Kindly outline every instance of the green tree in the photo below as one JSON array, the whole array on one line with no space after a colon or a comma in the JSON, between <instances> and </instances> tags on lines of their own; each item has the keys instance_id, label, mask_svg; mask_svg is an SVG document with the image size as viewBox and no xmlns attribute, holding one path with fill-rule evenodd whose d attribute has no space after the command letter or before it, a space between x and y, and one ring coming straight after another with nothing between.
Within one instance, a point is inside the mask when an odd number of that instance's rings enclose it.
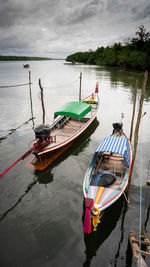
<instances>
[{"instance_id":1,"label":"green tree","mask_svg":"<svg viewBox=\"0 0 150 267\"><path fill-rule=\"evenodd\" d=\"M142 47L143 49L143 47L146 42L149 42L150 38L150 33L148 32L146 32L146 30L144 26L142 25L141 24L138 28L138 32L137 30L136 33L135 33L137 37L132 39L132 43L134 43L138 46L137 47L141 49Z\"/></svg>"}]
</instances>

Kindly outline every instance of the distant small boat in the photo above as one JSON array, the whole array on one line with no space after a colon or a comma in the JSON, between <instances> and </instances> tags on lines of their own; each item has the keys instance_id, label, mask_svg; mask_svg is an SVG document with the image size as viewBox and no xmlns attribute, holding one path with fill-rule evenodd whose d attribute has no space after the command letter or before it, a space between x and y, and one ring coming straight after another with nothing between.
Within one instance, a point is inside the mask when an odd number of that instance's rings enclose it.
<instances>
[{"instance_id":1,"label":"distant small boat","mask_svg":"<svg viewBox=\"0 0 150 267\"><path fill-rule=\"evenodd\" d=\"M95 232L102 212L120 198L126 188L128 183L131 165L131 149L130 142L123 132L122 127L122 123L113 123L114 129L112 135L104 138L101 142L96 150L87 170L84 180L83 185L83 189L85 201L85 207L84 230L85 233L90 233L92 228L90 223L93 223L93 229Z\"/></svg>"},{"instance_id":2,"label":"distant small boat","mask_svg":"<svg viewBox=\"0 0 150 267\"><path fill-rule=\"evenodd\" d=\"M23 67L26 68L30 68L30 65L28 64L23 64Z\"/></svg>"},{"instance_id":3,"label":"distant small boat","mask_svg":"<svg viewBox=\"0 0 150 267\"><path fill-rule=\"evenodd\" d=\"M70 62L66 62L63 64L68 65L76 65L76 62L74 61Z\"/></svg>"}]
</instances>

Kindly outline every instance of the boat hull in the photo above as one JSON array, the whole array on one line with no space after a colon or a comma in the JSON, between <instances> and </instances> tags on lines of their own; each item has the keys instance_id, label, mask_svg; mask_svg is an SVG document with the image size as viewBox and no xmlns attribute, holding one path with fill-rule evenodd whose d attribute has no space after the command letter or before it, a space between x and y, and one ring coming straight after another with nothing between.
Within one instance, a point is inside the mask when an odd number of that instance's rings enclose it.
<instances>
[{"instance_id":1,"label":"boat hull","mask_svg":"<svg viewBox=\"0 0 150 267\"><path fill-rule=\"evenodd\" d=\"M35 169L36 170L42 171L44 170L51 164L63 153L73 144L73 141L71 142L57 150L52 152L49 152L38 157L38 158L35 156L30 159L26 164L25 166L31 168Z\"/></svg>"}]
</instances>

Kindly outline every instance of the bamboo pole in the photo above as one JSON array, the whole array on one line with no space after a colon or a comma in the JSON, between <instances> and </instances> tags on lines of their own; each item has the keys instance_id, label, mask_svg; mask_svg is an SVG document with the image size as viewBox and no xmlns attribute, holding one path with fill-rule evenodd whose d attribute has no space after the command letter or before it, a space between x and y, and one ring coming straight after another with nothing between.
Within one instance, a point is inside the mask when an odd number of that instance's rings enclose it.
<instances>
[{"instance_id":1,"label":"bamboo pole","mask_svg":"<svg viewBox=\"0 0 150 267\"><path fill-rule=\"evenodd\" d=\"M79 103L81 100L81 88L82 76L82 71L80 74L80 81L79 94Z\"/></svg>"},{"instance_id":2,"label":"bamboo pole","mask_svg":"<svg viewBox=\"0 0 150 267\"><path fill-rule=\"evenodd\" d=\"M132 160L130 174L129 178L129 182L127 188L128 193L129 193L130 185L133 169L135 159L136 155L137 146L138 142L138 133L141 119L142 115L142 110L145 93L145 90L148 77L148 73L149 72L145 71L144 76L142 88L140 101L139 104L139 108L137 120L135 129L134 140L134 147Z\"/></svg>"},{"instance_id":3,"label":"bamboo pole","mask_svg":"<svg viewBox=\"0 0 150 267\"><path fill-rule=\"evenodd\" d=\"M45 124L45 111L43 97L43 87L41 85L41 79L39 79L39 86L41 90L41 101L43 112L43 124Z\"/></svg>"},{"instance_id":4,"label":"bamboo pole","mask_svg":"<svg viewBox=\"0 0 150 267\"><path fill-rule=\"evenodd\" d=\"M138 80L136 80L136 83L134 91L134 99L133 110L131 123L130 138L130 143L132 139L133 128L133 125L135 113L135 109L136 103L137 92Z\"/></svg>"},{"instance_id":5,"label":"bamboo pole","mask_svg":"<svg viewBox=\"0 0 150 267\"><path fill-rule=\"evenodd\" d=\"M29 71L29 88L30 98L31 112L31 116L33 117L31 117L33 124L33 129L34 127L34 123L33 110L32 97L31 83L31 71Z\"/></svg>"}]
</instances>

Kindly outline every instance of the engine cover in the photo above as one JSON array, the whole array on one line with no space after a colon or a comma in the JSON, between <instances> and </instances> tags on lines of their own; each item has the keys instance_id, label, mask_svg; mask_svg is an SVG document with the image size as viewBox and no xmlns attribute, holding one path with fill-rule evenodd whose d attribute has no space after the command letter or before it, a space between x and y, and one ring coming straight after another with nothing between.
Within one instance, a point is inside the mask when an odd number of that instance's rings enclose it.
<instances>
[{"instance_id":1,"label":"engine cover","mask_svg":"<svg viewBox=\"0 0 150 267\"><path fill-rule=\"evenodd\" d=\"M35 138L39 139L41 141L45 140L50 137L51 129L49 126L45 125L40 125L38 126L34 129L35 133Z\"/></svg>"}]
</instances>

